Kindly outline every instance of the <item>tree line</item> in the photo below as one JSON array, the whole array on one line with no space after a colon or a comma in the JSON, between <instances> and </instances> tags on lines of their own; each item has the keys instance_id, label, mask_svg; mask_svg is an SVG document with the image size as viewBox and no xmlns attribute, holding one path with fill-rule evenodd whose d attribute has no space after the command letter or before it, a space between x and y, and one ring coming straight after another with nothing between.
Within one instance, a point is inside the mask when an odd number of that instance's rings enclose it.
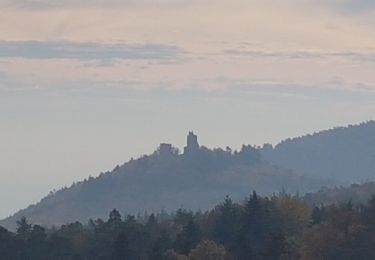
<instances>
[{"instance_id":1,"label":"tree line","mask_svg":"<svg viewBox=\"0 0 375 260\"><path fill-rule=\"evenodd\" d=\"M110 212L107 220L96 219L84 224L77 222L64 225L58 228L47 228L29 223L26 218L21 218L17 223L17 230L11 232L0 226L0 259L19 260L79 259L148 260L198 260L307 259L375 259L375 197L364 205L354 205L350 202L337 205L308 207L299 197L283 193L269 197L259 197L255 191L241 203L235 203L227 196L222 203L212 209L204 212L200 211L196 212L180 209L173 213L161 213L135 217L131 215L123 216L115 209Z\"/></svg>"}]
</instances>

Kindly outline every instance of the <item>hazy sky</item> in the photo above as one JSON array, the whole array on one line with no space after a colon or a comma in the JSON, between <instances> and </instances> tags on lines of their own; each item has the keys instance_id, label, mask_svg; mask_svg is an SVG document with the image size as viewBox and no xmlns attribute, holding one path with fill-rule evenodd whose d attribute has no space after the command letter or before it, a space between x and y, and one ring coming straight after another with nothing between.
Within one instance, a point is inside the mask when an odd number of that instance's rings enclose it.
<instances>
[{"instance_id":1,"label":"hazy sky","mask_svg":"<svg viewBox=\"0 0 375 260\"><path fill-rule=\"evenodd\" d=\"M369 0L151 0L0 0L0 218L37 201L51 190L111 169L133 157L152 152L160 142L170 142L182 149L188 129L197 131L200 142L210 147L227 146L238 148L242 143L259 144L266 142L277 143L280 139L375 118L375 1Z\"/></svg>"}]
</instances>

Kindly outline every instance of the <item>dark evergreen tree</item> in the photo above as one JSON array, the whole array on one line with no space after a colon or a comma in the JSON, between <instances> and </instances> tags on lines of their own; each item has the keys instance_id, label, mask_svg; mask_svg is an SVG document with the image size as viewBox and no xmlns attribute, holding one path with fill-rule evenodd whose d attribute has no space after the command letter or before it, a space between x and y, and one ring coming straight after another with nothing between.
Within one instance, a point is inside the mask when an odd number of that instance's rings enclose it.
<instances>
[{"instance_id":1,"label":"dark evergreen tree","mask_svg":"<svg viewBox=\"0 0 375 260\"><path fill-rule=\"evenodd\" d=\"M28 223L26 217L22 217L18 222L17 220L17 236L21 237L19 238L27 239L30 234L32 227L32 225Z\"/></svg>"},{"instance_id":2,"label":"dark evergreen tree","mask_svg":"<svg viewBox=\"0 0 375 260\"><path fill-rule=\"evenodd\" d=\"M188 254L191 249L194 248L201 238L201 234L199 226L198 226L193 217L191 217L188 221L183 227L182 232L179 233L176 240L175 245L176 248L178 252L184 254Z\"/></svg>"},{"instance_id":3,"label":"dark evergreen tree","mask_svg":"<svg viewBox=\"0 0 375 260\"><path fill-rule=\"evenodd\" d=\"M125 232L121 232L116 238L114 245L114 250L112 258L114 260L130 260L135 259L134 256L134 255L131 251L130 246L129 239L128 235Z\"/></svg>"},{"instance_id":4,"label":"dark evergreen tree","mask_svg":"<svg viewBox=\"0 0 375 260\"><path fill-rule=\"evenodd\" d=\"M215 208L214 218L213 237L218 243L223 245L230 251L234 249L236 245L236 237L241 228L240 225L241 209L238 205L234 204L232 200L227 196L222 204Z\"/></svg>"}]
</instances>

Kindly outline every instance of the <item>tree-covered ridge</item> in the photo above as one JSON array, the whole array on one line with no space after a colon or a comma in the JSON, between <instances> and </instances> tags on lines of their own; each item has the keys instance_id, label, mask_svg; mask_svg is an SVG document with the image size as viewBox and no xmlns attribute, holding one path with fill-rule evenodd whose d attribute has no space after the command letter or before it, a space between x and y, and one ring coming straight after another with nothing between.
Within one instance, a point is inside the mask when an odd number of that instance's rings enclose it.
<instances>
[{"instance_id":1,"label":"tree-covered ridge","mask_svg":"<svg viewBox=\"0 0 375 260\"><path fill-rule=\"evenodd\" d=\"M26 218L21 218L17 223L17 230L13 233L0 226L0 254L3 259L16 260L31 259L89 259L164 260L185 259L194 260L291 259L375 259L375 199L371 199L366 205L353 206L350 202L339 205L322 206L310 208L298 197L283 193L269 197L260 197L255 192L241 203L235 203L229 197L209 211L203 212L194 212L181 209L172 214L161 213L135 217L130 215L124 217L116 210L112 210L106 220L100 219L91 220L86 224L75 222L64 225L57 229L47 229L41 226L29 224Z\"/></svg>"},{"instance_id":2,"label":"tree-covered ridge","mask_svg":"<svg viewBox=\"0 0 375 260\"><path fill-rule=\"evenodd\" d=\"M274 147L269 145L265 145L262 150L263 157L272 163L285 168L289 168L308 176L312 176L325 179L329 178L335 181L336 183L347 184L374 180L375 176L375 121L369 121L356 125L350 125L347 127L338 127L328 130L296 138L284 140Z\"/></svg>"},{"instance_id":3,"label":"tree-covered ridge","mask_svg":"<svg viewBox=\"0 0 375 260\"><path fill-rule=\"evenodd\" d=\"M44 198L39 203L17 213L13 216L1 222L0 224L13 230L15 221L24 215L34 223L48 226L59 225L77 220L84 222L91 218L103 218L111 209L116 208L121 212L132 214L147 211L156 212L162 209L170 211L180 207L191 209L207 209L212 207L226 195L230 195L235 200L240 200L251 190L256 190L263 195L267 195L284 190L291 192L303 192L315 190L326 183L298 175L291 171L287 171L272 165L262 160L259 150L251 146L243 146L240 151L233 151L229 149L210 149L202 147L188 153L180 154L177 149L167 145L163 145L152 154L129 162L117 167L111 172L104 173L95 178L91 178L55 192Z\"/></svg>"},{"instance_id":4,"label":"tree-covered ridge","mask_svg":"<svg viewBox=\"0 0 375 260\"><path fill-rule=\"evenodd\" d=\"M375 182L368 182L361 184L353 184L349 186L331 187L333 188L322 187L319 191L312 193L308 193L304 195L304 200L307 204L311 206L316 205L327 205L338 204L349 201L355 205L366 204L375 194Z\"/></svg>"}]
</instances>

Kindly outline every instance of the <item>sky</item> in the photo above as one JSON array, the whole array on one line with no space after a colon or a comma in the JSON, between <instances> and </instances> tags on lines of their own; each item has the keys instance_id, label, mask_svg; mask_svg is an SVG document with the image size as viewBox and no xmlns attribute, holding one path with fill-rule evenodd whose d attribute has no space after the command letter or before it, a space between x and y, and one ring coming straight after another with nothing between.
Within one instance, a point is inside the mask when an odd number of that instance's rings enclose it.
<instances>
[{"instance_id":1,"label":"sky","mask_svg":"<svg viewBox=\"0 0 375 260\"><path fill-rule=\"evenodd\" d=\"M50 191L111 169L134 157L153 152L160 142L170 142L182 150L188 130L194 130L198 135L200 143L210 147L230 147L237 149L243 144L260 145L264 143L276 144L283 139L330 128L375 119L375 1L371 0L204 0L4 0L0 1L0 218L8 216L18 210L38 201Z\"/></svg>"}]
</instances>

